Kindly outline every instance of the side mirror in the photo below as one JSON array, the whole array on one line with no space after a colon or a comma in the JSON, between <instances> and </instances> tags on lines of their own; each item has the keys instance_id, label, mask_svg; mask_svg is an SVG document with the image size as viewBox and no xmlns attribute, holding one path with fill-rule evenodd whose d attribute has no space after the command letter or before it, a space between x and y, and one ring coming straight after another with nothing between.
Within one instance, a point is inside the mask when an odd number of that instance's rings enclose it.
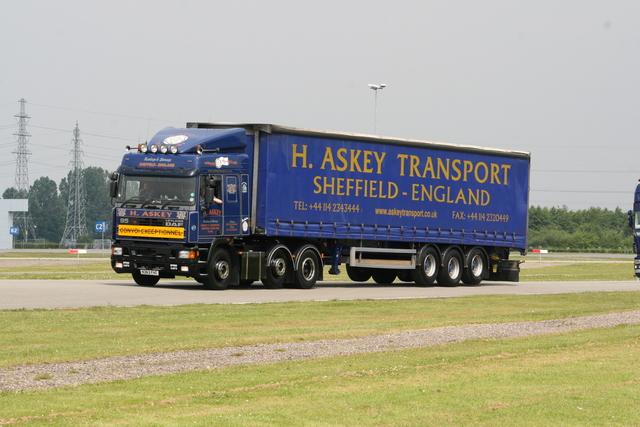
<instances>
[{"instance_id":1,"label":"side mirror","mask_svg":"<svg viewBox=\"0 0 640 427\"><path fill-rule=\"evenodd\" d=\"M112 180L110 184L110 197L115 198L118 196L118 181L116 180Z\"/></svg>"}]
</instances>

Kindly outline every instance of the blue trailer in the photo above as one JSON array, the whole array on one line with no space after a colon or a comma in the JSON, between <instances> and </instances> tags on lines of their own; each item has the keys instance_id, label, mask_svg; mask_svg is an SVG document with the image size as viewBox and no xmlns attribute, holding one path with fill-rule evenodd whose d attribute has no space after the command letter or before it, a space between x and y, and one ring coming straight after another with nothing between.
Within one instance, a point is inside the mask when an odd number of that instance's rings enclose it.
<instances>
[{"instance_id":1,"label":"blue trailer","mask_svg":"<svg viewBox=\"0 0 640 427\"><path fill-rule=\"evenodd\" d=\"M130 273L137 284L152 287L160 278L191 277L210 289L244 286L260 281L268 288L292 287L310 288L323 278L325 265L329 274L339 274L343 267L351 280L388 284L397 279L423 286L438 285L477 284L482 280L519 281L519 262L508 259L511 252L526 254L530 155L526 152L295 128L265 124L215 123L188 123L186 128L166 128L125 155L118 170L112 176L111 195L115 200L111 265L117 273Z\"/></svg>"},{"instance_id":2,"label":"blue trailer","mask_svg":"<svg viewBox=\"0 0 640 427\"><path fill-rule=\"evenodd\" d=\"M640 182L636 187L634 197L633 210L628 210L629 222L629 226L633 233L633 251L636 255L634 261L634 270L636 277L640 278Z\"/></svg>"}]
</instances>

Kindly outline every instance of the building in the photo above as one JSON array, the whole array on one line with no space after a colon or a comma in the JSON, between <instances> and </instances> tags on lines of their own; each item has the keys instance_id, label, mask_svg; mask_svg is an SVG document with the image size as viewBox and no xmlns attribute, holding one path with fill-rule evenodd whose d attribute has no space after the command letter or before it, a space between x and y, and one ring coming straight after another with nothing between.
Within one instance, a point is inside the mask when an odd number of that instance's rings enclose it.
<instances>
[{"instance_id":1,"label":"building","mask_svg":"<svg viewBox=\"0 0 640 427\"><path fill-rule=\"evenodd\" d=\"M28 212L28 199L0 199L0 249L13 249L13 240L14 236L11 232L11 228L14 227L13 217L15 212Z\"/></svg>"}]
</instances>

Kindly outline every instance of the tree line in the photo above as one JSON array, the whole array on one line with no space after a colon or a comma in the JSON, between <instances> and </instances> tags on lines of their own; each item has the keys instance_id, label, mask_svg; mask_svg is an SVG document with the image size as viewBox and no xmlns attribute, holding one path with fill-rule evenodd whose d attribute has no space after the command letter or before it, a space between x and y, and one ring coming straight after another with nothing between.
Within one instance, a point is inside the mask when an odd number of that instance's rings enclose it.
<instances>
[{"instance_id":1,"label":"tree line","mask_svg":"<svg viewBox=\"0 0 640 427\"><path fill-rule=\"evenodd\" d=\"M36 180L30 187L28 193L17 190L13 187L7 188L1 196L5 199L16 199L25 198L29 200L28 204L30 217L36 236L36 241L30 234L27 242L15 247L58 247L62 238L66 224L70 184L72 180L72 170L66 177L62 178L59 185L48 177L42 177ZM112 205L109 194L110 172L98 167L88 167L82 170L82 177L86 199L85 212L87 235L79 237L77 243L80 247L102 237L101 233L94 232L96 222L110 222ZM20 230L20 234L17 237L17 242L24 242L24 230ZM105 239L110 239L110 233L105 233Z\"/></svg>"},{"instance_id":2,"label":"tree line","mask_svg":"<svg viewBox=\"0 0 640 427\"><path fill-rule=\"evenodd\" d=\"M597 252L628 253L632 252L633 237L629 228L627 213L622 211L619 207L614 210L592 207L585 210L571 211L564 207L529 207L529 214L528 245L530 249L547 249L552 251L581 252Z\"/></svg>"},{"instance_id":3,"label":"tree line","mask_svg":"<svg viewBox=\"0 0 640 427\"><path fill-rule=\"evenodd\" d=\"M552 251L628 253L632 250L633 238L628 226L627 214L618 207L614 210L592 207L585 210L571 211L566 207L544 207L534 206L529 208L528 249L546 249ZM29 198L29 212L39 241L45 240L48 247L57 247L65 230L69 189L72 171L62 180L59 185L47 177L42 177L35 181L27 194L23 194L12 187L5 190L2 197L6 199ZM94 232L96 221L110 222L112 206L109 194L110 172L98 167L87 167L82 171L86 199L85 210L87 235L80 238L78 243L86 243L102 237L99 233ZM110 238L110 233L105 233L105 238Z\"/></svg>"}]
</instances>

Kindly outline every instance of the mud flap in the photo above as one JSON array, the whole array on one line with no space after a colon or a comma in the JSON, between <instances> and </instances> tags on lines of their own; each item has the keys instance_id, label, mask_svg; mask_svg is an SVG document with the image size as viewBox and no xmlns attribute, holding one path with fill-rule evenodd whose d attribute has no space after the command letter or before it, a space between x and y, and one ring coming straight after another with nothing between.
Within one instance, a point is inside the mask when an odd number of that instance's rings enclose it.
<instances>
[{"instance_id":1,"label":"mud flap","mask_svg":"<svg viewBox=\"0 0 640 427\"><path fill-rule=\"evenodd\" d=\"M489 275L489 280L494 281L498 281L519 282L520 261L506 260L501 260L498 266L497 271L491 271Z\"/></svg>"}]
</instances>

